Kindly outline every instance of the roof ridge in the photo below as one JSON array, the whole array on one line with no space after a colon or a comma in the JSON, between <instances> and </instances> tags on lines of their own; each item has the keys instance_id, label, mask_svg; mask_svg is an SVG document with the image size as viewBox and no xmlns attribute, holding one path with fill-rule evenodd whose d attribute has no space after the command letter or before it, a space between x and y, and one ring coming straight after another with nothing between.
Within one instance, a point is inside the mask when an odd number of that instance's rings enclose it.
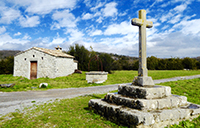
<instances>
[{"instance_id":1,"label":"roof ridge","mask_svg":"<svg viewBox=\"0 0 200 128\"><path fill-rule=\"evenodd\" d=\"M34 49L40 51L44 53L58 57L72 58L76 58L73 56L68 54L61 51L55 50L44 48L37 47L33 47L29 49L21 52L17 54L16 55L16 56L32 49Z\"/></svg>"}]
</instances>

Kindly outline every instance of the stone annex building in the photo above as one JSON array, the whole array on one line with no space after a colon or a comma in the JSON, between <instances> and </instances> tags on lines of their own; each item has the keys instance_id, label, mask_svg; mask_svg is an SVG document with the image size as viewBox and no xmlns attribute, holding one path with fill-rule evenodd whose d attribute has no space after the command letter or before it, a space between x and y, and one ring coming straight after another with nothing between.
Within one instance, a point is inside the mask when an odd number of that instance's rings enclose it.
<instances>
[{"instance_id":1,"label":"stone annex building","mask_svg":"<svg viewBox=\"0 0 200 128\"><path fill-rule=\"evenodd\" d=\"M72 56L63 52L62 53L62 48L58 47L56 47L56 50L52 50L43 48L34 47L27 50L19 53L15 55L14 60L14 76L21 76L25 77L29 79L34 79L43 77L56 78L54 77L66 76L70 74L74 73L75 69L77 69L78 63L75 59L74 61L74 56Z\"/></svg>"}]
</instances>

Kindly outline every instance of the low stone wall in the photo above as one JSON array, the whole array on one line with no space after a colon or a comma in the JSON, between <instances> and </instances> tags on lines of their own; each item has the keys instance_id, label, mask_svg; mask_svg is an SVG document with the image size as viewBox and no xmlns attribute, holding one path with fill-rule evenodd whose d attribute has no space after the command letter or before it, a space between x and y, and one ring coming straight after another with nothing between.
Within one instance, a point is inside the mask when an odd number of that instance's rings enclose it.
<instances>
[{"instance_id":1,"label":"low stone wall","mask_svg":"<svg viewBox=\"0 0 200 128\"><path fill-rule=\"evenodd\" d=\"M88 83L102 83L106 81L107 80L107 76L108 72L93 71L89 72L87 72L86 75L86 79Z\"/></svg>"}]
</instances>

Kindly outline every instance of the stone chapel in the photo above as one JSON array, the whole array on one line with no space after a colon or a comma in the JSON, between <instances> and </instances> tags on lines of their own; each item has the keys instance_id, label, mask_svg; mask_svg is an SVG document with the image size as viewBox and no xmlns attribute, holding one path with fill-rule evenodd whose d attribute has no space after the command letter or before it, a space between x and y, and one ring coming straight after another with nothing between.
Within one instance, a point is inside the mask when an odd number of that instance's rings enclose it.
<instances>
[{"instance_id":1,"label":"stone chapel","mask_svg":"<svg viewBox=\"0 0 200 128\"><path fill-rule=\"evenodd\" d=\"M20 76L25 77L29 79L34 79L44 77L54 78L62 76L66 76L70 74L74 73L74 70L77 69L78 63L75 59L74 61L74 56L72 56L63 52L62 53L62 48L60 48L59 46L55 48L55 50L48 49L36 47L31 48L25 51L23 51L15 55L14 60L14 76Z\"/></svg>"}]
</instances>

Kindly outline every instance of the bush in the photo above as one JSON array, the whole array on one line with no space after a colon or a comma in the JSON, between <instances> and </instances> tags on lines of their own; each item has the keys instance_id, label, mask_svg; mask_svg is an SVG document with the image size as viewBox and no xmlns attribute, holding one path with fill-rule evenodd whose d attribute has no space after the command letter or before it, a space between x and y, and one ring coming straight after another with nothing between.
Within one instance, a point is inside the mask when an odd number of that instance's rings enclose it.
<instances>
[{"instance_id":1,"label":"bush","mask_svg":"<svg viewBox=\"0 0 200 128\"><path fill-rule=\"evenodd\" d=\"M14 62L14 57L12 56L10 56L0 61L0 74L13 74Z\"/></svg>"}]
</instances>

